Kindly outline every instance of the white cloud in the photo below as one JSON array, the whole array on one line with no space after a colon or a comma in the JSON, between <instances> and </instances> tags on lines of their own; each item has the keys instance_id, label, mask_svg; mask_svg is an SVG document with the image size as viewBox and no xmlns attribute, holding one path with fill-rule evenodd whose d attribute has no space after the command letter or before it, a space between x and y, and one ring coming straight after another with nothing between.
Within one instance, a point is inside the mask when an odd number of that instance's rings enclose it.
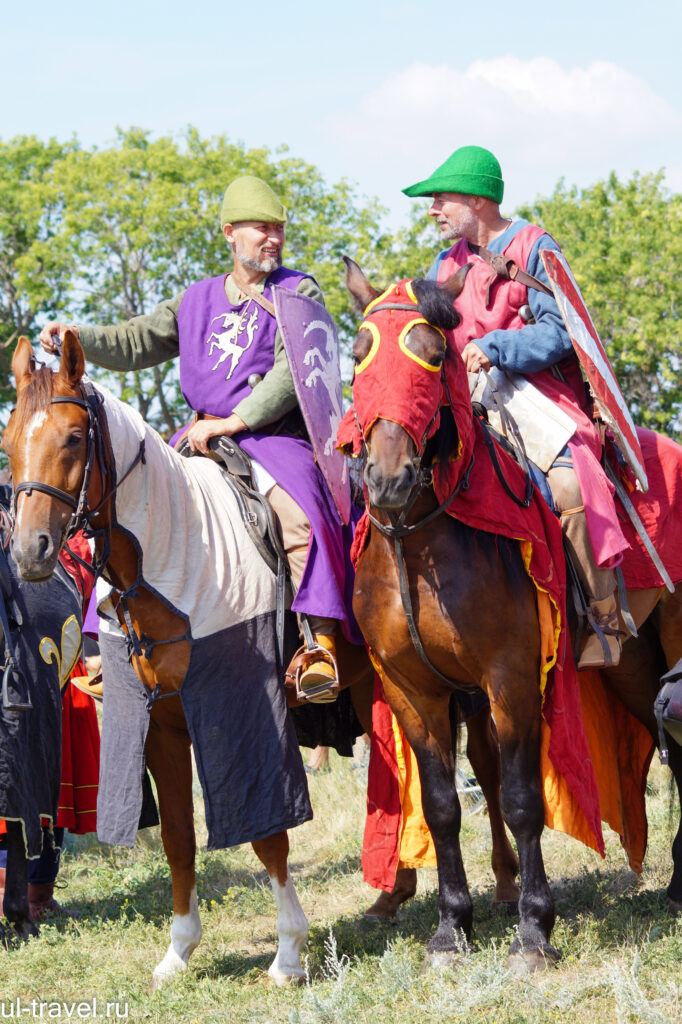
<instances>
[{"instance_id":1,"label":"white cloud","mask_svg":"<svg viewBox=\"0 0 682 1024\"><path fill-rule=\"evenodd\" d=\"M559 178L584 186L611 172L653 171L682 162L682 116L640 78L610 61L595 61L583 67L566 68L546 56L528 60L509 56L473 62L462 70L446 64L417 63L389 76L362 100L358 110L334 119L331 126L337 140L368 170L373 163L386 169L390 160L398 165L403 185L425 177L459 145L480 144L493 150L501 161L507 185L507 199L514 205L552 190Z\"/></svg>"}]
</instances>

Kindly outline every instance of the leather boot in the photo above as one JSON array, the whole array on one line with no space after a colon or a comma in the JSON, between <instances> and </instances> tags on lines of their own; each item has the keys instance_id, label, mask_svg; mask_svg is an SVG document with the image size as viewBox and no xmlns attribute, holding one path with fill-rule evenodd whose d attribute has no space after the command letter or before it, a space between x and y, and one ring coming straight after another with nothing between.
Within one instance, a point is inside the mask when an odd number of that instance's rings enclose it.
<instances>
[{"instance_id":1,"label":"leather boot","mask_svg":"<svg viewBox=\"0 0 682 1024\"><path fill-rule=\"evenodd\" d=\"M619 664L622 646L615 593L602 600L591 602L590 607L591 617L603 632L608 651L608 657L598 634L591 632L586 639L578 665L578 670L615 666Z\"/></svg>"},{"instance_id":2,"label":"leather boot","mask_svg":"<svg viewBox=\"0 0 682 1024\"><path fill-rule=\"evenodd\" d=\"M62 907L54 898L54 882L50 883L29 883L28 888L29 914L32 922L39 923L43 921L47 913L58 916L75 917L76 915Z\"/></svg>"},{"instance_id":3,"label":"leather boot","mask_svg":"<svg viewBox=\"0 0 682 1024\"><path fill-rule=\"evenodd\" d=\"M317 646L324 650L312 651L306 657L306 665L301 673L299 683L301 689L305 693L324 683L328 683L330 687L309 698L311 703L327 703L336 700L338 692L338 681L336 663L336 652L335 637L331 635L315 634L314 639Z\"/></svg>"}]
</instances>

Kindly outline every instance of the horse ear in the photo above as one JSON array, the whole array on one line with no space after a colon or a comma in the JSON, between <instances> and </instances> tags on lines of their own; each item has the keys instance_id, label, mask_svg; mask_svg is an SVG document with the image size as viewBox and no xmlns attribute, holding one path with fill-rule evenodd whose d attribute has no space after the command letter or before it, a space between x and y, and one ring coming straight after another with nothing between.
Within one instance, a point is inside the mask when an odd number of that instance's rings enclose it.
<instances>
[{"instance_id":1,"label":"horse ear","mask_svg":"<svg viewBox=\"0 0 682 1024\"><path fill-rule=\"evenodd\" d=\"M75 332L68 328L64 332L62 340L62 354L59 375L66 383L72 386L80 382L85 370L85 363L83 351Z\"/></svg>"},{"instance_id":2,"label":"horse ear","mask_svg":"<svg viewBox=\"0 0 682 1024\"><path fill-rule=\"evenodd\" d=\"M458 269L454 275L438 286L440 289L447 292L451 296L453 303L462 292L467 274L472 266L469 262Z\"/></svg>"},{"instance_id":3,"label":"horse ear","mask_svg":"<svg viewBox=\"0 0 682 1024\"><path fill-rule=\"evenodd\" d=\"M22 335L18 340L12 359L11 366L12 372L14 376L17 390L23 381L31 377L35 369L35 359L32 346L27 337Z\"/></svg>"},{"instance_id":4,"label":"horse ear","mask_svg":"<svg viewBox=\"0 0 682 1024\"><path fill-rule=\"evenodd\" d=\"M349 257L345 256L343 258L346 268L346 285L362 312L370 303L382 293L373 287L366 278L358 264Z\"/></svg>"}]
</instances>

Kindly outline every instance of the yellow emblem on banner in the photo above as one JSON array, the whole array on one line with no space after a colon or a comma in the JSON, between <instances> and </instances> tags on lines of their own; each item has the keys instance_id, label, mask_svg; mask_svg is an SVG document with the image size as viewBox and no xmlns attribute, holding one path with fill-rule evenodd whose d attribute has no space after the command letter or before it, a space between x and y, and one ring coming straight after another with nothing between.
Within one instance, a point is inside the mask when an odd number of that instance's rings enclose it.
<instances>
[{"instance_id":1,"label":"yellow emblem on banner","mask_svg":"<svg viewBox=\"0 0 682 1024\"><path fill-rule=\"evenodd\" d=\"M64 689L69 679L80 653L82 640L81 627L76 615L71 615L63 624L62 628L60 649L51 637L45 637L41 639L39 646L40 655L44 662L49 665L55 660L58 668L60 690Z\"/></svg>"}]
</instances>

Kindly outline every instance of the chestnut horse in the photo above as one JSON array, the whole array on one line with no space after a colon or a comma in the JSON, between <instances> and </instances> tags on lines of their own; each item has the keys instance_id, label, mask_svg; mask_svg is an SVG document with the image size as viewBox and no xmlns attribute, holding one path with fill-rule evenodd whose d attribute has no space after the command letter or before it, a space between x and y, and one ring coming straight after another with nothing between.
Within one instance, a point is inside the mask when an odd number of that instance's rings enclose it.
<instances>
[{"instance_id":1,"label":"chestnut horse","mask_svg":"<svg viewBox=\"0 0 682 1024\"><path fill-rule=\"evenodd\" d=\"M182 610L147 580L160 549L176 547L172 555L186 559L192 538L206 549L206 571L216 573L217 550L235 552L243 558L253 551L235 505L229 524L201 520L199 513L201 478L221 487L219 468L206 460L183 460L135 413L103 390L82 384L85 358L74 334L66 332L59 372L36 366L28 339L20 339L12 363L17 386L17 404L2 440L9 457L15 489L15 517L11 548L22 579L41 580L52 575L64 537L77 525L86 526L96 539L97 557L114 589L128 597L117 605L118 620L131 641L133 666L150 693L151 713L145 748L146 762L156 782L164 848L170 866L173 892L173 914L170 947L153 973L152 988L185 968L202 935L196 891L190 738L185 711L177 696L188 675L199 615L224 615L222 602L213 600L215 608ZM260 834L251 821L252 834L238 841L249 841L268 873L278 910L278 950L268 974L280 985L304 977L299 955L307 937L307 923L288 871L288 831L265 826ZM258 555L247 586L239 564L228 567L232 573L223 583L225 609L232 603L249 601L256 612L252 621L267 619L274 607L274 579ZM287 791L295 796L297 822L311 816L302 764L290 722L280 739ZM182 509L186 539L157 536L149 503L155 494L170 502L173 487L184 489ZM251 780L265 800L262 813L277 822L280 777L270 780L262 774ZM247 664L253 666L254 702L275 669L255 654ZM267 721L288 722L283 692L277 696ZM139 536L121 525L131 518L140 524ZM172 473L173 483L159 479L159 466ZM187 462L205 464L187 472ZM192 571L199 574L202 565L193 562ZM116 456L127 461L118 466Z\"/></svg>"},{"instance_id":2,"label":"chestnut horse","mask_svg":"<svg viewBox=\"0 0 682 1024\"><path fill-rule=\"evenodd\" d=\"M433 459L457 450L458 434L446 442L446 420L457 425L448 372L459 373L458 354L446 344L443 332L459 322L453 304L462 287L467 268L440 287L430 281L406 282L380 293L368 282L357 265L346 258L348 288L366 317L354 342L354 410L345 420L355 443L363 442L370 523L366 546L357 567L353 608L365 639L384 670L386 697L418 759L424 813L436 847L439 887L439 924L427 947L429 960L446 963L467 947L472 927L472 907L459 842L461 811L455 785L455 758L449 708L453 689L477 687L487 692L499 741L502 767L502 811L517 843L521 872L518 932L511 945L509 963L517 971L533 970L557 961L560 955L549 942L555 915L540 844L545 819L540 774L541 715L540 670L541 644L535 588L525 569L518 542L467 526L441 510L433 490ZM674 665L682 653L682 600L658 590L637 592L630 605L637 625L650 618L639 638L627 641L620 666L604 674L626 707L656 735L653 705L662 668ZM673 845L674 871L668 892L672 904L682 901L682 830ZM679 789L682 778L682 750L671 741L670 763ZM468 486L468 473L458 486Z\"/></svg>"}]
</instances>

